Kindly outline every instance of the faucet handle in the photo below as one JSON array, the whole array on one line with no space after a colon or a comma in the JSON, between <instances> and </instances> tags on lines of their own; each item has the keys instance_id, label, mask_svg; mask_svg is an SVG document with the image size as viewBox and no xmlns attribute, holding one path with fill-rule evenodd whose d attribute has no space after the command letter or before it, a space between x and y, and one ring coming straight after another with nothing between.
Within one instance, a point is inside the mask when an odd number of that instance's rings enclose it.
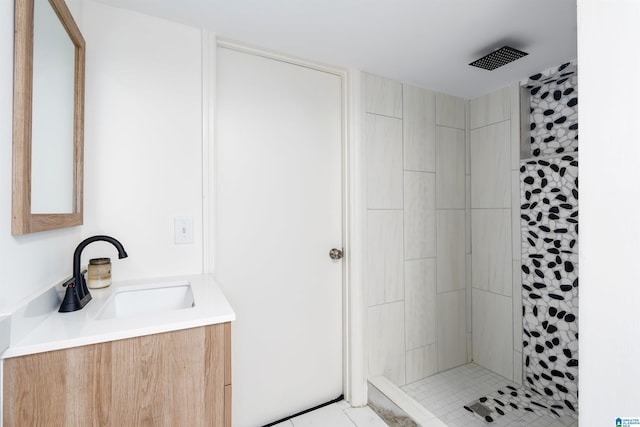
<instances>
[{"instance_id":1,"label":"faucet handle","mask_svg":"<svg viewBox=\"0 0 640 427\"><path fill-rule=\"evenodd\" d=\"M65 280L62 284L62 287L65 288L70 285L73 285L74 283L74 277L69 277L69 278ZM82 275L84 279L84 276L88 271L89 270L85 269L81 271L81 275Z\"/></svg>"}]
</instances>

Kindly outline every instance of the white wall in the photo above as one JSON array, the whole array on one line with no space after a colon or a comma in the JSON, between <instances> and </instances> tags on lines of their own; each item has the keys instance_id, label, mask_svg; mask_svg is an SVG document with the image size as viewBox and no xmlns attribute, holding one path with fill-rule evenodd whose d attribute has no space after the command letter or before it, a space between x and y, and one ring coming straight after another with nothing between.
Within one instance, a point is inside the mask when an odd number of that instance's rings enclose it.
<instances>
[{"instance_id":1,"label":"white wall","mask_svg":"<svg viewBox=\"0 0 640 427\"><path fill-rule=\"evenodd\" d=\"M200 30L135 13L103 6L91 1L76 0L68 3L87 41L85 124L85 226L15 237L10 235L11 198L13 43L13 2L1 1L0 74L1 97L0 102L0 194L2 215L0 219L0 312L11 312L20 300L71 275L73 249L83 238L96 234L109 234L119 239L128 251L129 258L118 261L114 248L98 242L85 249L84 263L92 256L109 256L113 258L113 280L202 272L202 220L201 55ZM173 217L180 215L193 216L195 243L175 246L173 239Z\"/></svg>"},{"instance_id":2,"label":"white wall","mask_svg":"<svg viewBox=\"0 0 640 427\"><path fill-rule=\"evenodd\" d=\"M638 310L640 303L640 270L637 265L640 258L640 223L637 218L640 206L639 189L640 147L638 133L640 86L640 59L635 44L640 37L640 3L634 0L578 0L578 47L580 102L580 276L580 426L613 426L616 417L640 417L640 368L638 363L640 352L640 330L638 326ZM617 86L611 81L621 70L625 78Z\"/></svg>"},{"instance_id":3,"label":"white wall","mask_svg":"<svg viewBox=\"0 0 640 427\"><path fill-rule=\"evenodd\" d=\"M53 285L71 274L73 250L81 238L81 228L77 227L69 229L38 233L24 236L11 236L12 143L13 87L13 20L14 10L12 1L1 1L0 7L0 191L0 279L0 312L11 312L21 300L44 287ZM80 0L68 2L77 22L82 11Z\"/></svg>"},{"instance_id":4,"label":"white wall","mask_svg":"<svg viewBox=\"0 0 640 427\"><path fill-rule=\"evenodd\" d=\"M85 225L82 235L109 234L120 240L129 254L129 259L118 260L114 249L105 243L93 244L87 248L85 260L93 255L112 256L114 280L202 272L202 111L201 30L148 16L87 1L83 13L83 30L87 46L85 122ZM174 216L193 216L194 224L194 244L174 245Z\"/></svg>"},{"instance_id":5,"label":"white wall","mask_svg":"<svg viewBox=\"0 0 640 427\"><path fill-rule=\"evenodd\" d=\"M13 2L1 2L2 36L0 40L0 83L3 95L0 101L1 139L6 142L0 146L0 196L3 215L0 224L0 296L0 311L10 312L21 299L70 275L73 250L82 238L95 234L110 234L122 241L130 256L125 260L117 260L114 249L102 243L91 245L82 260L98 255L114 257L113 280L202 272L202 204L201 69L200 30L135 13L77 0L69 3L87 42L85 123L85 226L24 236L12 237L10 231L11 209L11 170L13 51ZM180 215L193 216L195 243L187 245L175 245L173 241L173 217Z\"/></svg>"}]
</instances>

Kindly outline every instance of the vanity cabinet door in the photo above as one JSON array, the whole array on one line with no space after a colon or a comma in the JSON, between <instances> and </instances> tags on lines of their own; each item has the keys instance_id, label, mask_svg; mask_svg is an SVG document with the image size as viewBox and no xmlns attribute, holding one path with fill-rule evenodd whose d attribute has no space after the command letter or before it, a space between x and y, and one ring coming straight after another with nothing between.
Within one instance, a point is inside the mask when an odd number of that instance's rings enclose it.
<instances>
[{"instance_id":1,"label":"vanity cabinet door","mask_svg":"<svg viewBox=\"0 0 640 427\"><path fill-rule=\"evenodd\" d=\"M4 388L3 419L5 427L32 425L71 426L101 425L172 426L230 426L230 354L230 324L226 323L134 338L6 359L4 363Z\"/></svg>"}]
</instances>

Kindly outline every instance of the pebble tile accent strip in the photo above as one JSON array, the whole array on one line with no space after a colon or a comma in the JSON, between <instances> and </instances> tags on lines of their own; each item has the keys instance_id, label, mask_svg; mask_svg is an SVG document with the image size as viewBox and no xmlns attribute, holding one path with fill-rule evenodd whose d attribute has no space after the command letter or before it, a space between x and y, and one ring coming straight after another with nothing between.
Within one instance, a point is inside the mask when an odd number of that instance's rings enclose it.
<instances>
[{"instance_id":1,"label":"pebble tile accent strip","mask_svg":"<svg viewBox=\"0 0 640 427\"><path fill-rule=\"evenodd\" d=\"M536 414L541 417L546 417L550 415L557 417L566 417L573 414L561 405L545 399L522 387L508 386L489 395L481 397L477 402L490 410L491 414L480 414L479 411L474 411L472 405L476 402L463 406L469 411L474 413L486 422L491 423L495 421L500 417L507 415L514 411L524 411Z\"/></svg>"},{"instance_id":2,"label":"pebble tile accent strip","mask_svg":"<svg viewBox=\"0 0 640 427\"><path fill-rule=\"evenodd\" d=\"M463 406L468 410L489 423L513 411L527 411L543 416L550 415L577 420L578 407L578 156L577 65L570 61L556 70L531 76L527 86L531 95L531 142L533 159L520 162L522 255L523 374L525 382L522 387L508 386ZM484 410L474 411L478 403L490 410L490 415ZM543 159L539 156L557 156Z\"/></svg>"},{"instance_id":3,"label":"pebble tile accent strip","mask_svg":"<svg viewBox=\"0 0 640 427\"><path fill-rule=\"evenodd\" d=\"M523 356L525 360L523 371L525 382L523 387L508 386L464 406L468 410L490 423L513 411L529 411L541 416L571 417L577 419L578 409L578 189L578 160L576 155L566 155L560 158L533 160L522 162L520 170L522 202L521 209L521 227L523 235L522 270L523 314ZM473 410L475 402L479 402L490 410L490 414Z\"/></svg>"},{"instance_id":4,"label":"pebble tile accent strip","mask_svg":"<svg viewBox=\"0 0 640 427\"><path fill-rule=\"evenodd\" d=\"M526 86L530 94L530 139L532 156L535 157L574 152L578 151L578 115L577 66L575 62L568 62L557 68L530 77Z\"/></svg>"},{"instance_id":5,"label":"pebble tile accent strip","mask_svg":"<svg viewBox=\"0 0 640 427\"><path fill-rule=\"evenodd\" d=\"M577 413L578 397L578 230L578 158L572 154L558 158L525 162L520 168L521 184L521 223L523 235L522 255L523 335L524 377L530 391L560 403L566 408Z\"/></svg>"}]
</instances>

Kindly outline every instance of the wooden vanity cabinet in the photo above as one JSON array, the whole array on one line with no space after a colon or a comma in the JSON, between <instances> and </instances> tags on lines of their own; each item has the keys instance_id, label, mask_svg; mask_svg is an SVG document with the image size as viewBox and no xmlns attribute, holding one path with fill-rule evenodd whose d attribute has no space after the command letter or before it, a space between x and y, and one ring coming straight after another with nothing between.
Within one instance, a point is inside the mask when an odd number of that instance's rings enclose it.
<instances>
[{"instance_id":1,"label":"wooden vanity cabinet","mask_svg":"<svg viewBox=\"0 0 640 427\"><path fill-rule=\"evenodd\" d=\"M231 330L230 323L219 324L78 347L4 359L3 420L5 427L24 426L197 426L231 427Z\"/></svg>"}]
</instances>

